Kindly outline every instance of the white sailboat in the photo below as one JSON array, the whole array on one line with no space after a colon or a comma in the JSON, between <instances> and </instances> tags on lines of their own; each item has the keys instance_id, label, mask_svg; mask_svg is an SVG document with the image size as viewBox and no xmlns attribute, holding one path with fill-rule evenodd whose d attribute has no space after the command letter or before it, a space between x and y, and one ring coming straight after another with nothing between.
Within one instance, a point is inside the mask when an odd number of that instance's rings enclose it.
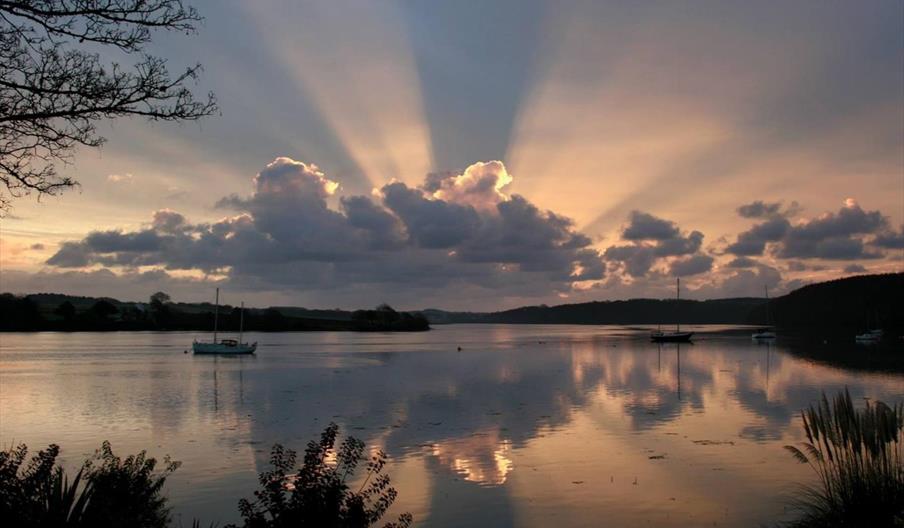
<instances>
[{"instance_id":1,"label":"white sailboat","mask_svg":"<svg viewBox=\"0 0 904 528\"><path fill-rule=\"evenodd\" d=\"M776 339L776 334L772 329L773 324L771 312L769 305L768 287L764 285L764 292L766 301L767 319L770 326L760 329L752 334L752 339L756 341L767 341Z\"/></svg>"},{"instance_id":2,"label":"white sailboat","mask_svg":"<svg viewBox=\"0 0 904 528\"><path fill-rule=\"evenodd\" d=\"M227 339L217 340L218 323L219 289L217 287L216 292L213 338L213 342L194 341L192 345L193 352L196 354L214 354L229 355L252 354L256 351L257 342L250 344L242 342L244 303L241 303L240 316L240 327L238 339Z\"/></svg>"},{"instance_id":3,"label":"white sailboat","mask_svg":"<svg viewBox=\"0 0 904 528\"><path fill-rule=\"evenodd\" d=\"M652 342L689 342L694 333L695 332L682 332L680 329L680 321L676 321L676 331L672 332L658 330L650 335ZM677 291L676 296L676 301L680 302L680 278L677 278L676 283L676 287Z\"/></svg>"},{"instance_id":4,"label":"white sailboat","mask_svg":"<svg viewBox=\"0 0 904 528\"><path fill-rule=\"evenodd\" d=\"M882 329L869 329L870 325L870 319L868 314L867 316L867 331L861 334L855 335L855 342L862 344L877 344L882 340L884 333ZM876 317L877 324L879 319L877 312Z\"/></svg>"}]
</instances>

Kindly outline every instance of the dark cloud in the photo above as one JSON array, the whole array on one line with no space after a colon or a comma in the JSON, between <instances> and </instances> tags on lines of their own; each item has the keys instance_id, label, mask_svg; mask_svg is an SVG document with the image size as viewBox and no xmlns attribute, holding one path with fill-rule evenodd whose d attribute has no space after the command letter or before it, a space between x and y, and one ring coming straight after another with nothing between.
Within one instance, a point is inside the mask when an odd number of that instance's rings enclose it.
<instances>
[{"instance_id":1,"label":"dark cloud","mask_svg":"<svg viewBox=\"0 0 904 528\"><path fill-rule=\"evenodd\" d=\"M644 240L665 240L677 238L680 233L678 228L673 222L658 218L650 214L635 210L630 213L629 223L624 229L621 237L625 240L637 241Z\"/></svg>"},{"instance_id":2,"label":"dark cloud","mask_svg":"<svg viewBox=\"0 0 904 528\"><path fill-rule=\"evenodd\" d=\"M788 211L780 212L780 203L767 204L759 201L739 207L738 211L741 216L753 218L768 217L765 221L738 235L736 241L726 248L726 252L740 256L760 256L766 252L767 244L772 243L771 253L777 258L809 258L833 260L882 258L881 251L868 249L863 236L871 234L887 233L887 219L878 211L865 211L855 202L849 199L837 213L828 213L793 226L787 219ZM892 236L882 242L894 243L893 231ZM796 203L792 203L792 209L797 209ZM881 237L876 236L874 243Z\"/></svg>"},{"instance_id":3,"label":"dark cloud","mask_svg":"<svg viewBox=\"0 0 904 528\"><path fill-rule=\"evenodd\" d=\"M756 260L746 257L737 257L732 260L726 264L726 267L733 268L749 268L754 267L758 264Z\"/></svg>"},{"instance_id":4,"label":"dark cloud","mask_svg":"<svg viewBox=\"0 0 904 528\"><path fill-rule=\"evenodd\" d=\"M778 213L781 208L782 203L780 202L768 203L758 200L738 207L737 211L740 216L747 218L759 218L772 216Z\"/></svg>"},{"instance_id":5,"label":"dark cloud","mask_svg":"<svg viewBox=\"0 0 904 528\"><path fill-rule=\"evenodd\" d=\"M726 251L735 255L744 256L758 256L763 255L767 243L781 240L791 227L789 221L782 217L775 217L756 225L749 230L739 234L735 243L729 245L726 249Z\"/></svg>"},{"instance_id":6,"label":"dark cloud","mask_svg":"<svg viewBox=\"0 0 904 528\"><path fill-rule=\"evenodd\" d=\"M70 268L87 266L91 263L90 256L90 252L82 243L68 241L62 243L56 253L49 258L46 263L51 266L64 267L70 267Z\"/></svg>"},{"instance_id":7,"label":"dark cloud","mask_svg":"<svg viewBox=\"0 0 904 528\"><path fill-rule=\"evenodd\" d=\"M621 246L611 246L605 250L603 256L607 261L620 263L624 268L627 273L633 277L642 277L647 274L655 261L657 259L654 248L640 245L623 245Z\"/></svg>"},{"instance_id":8,"label":"dark cloud","mask_svg":"<svg viewBox=\"0 0 904 528\"><path fill-rule=\"evenodd\" d=\"M45 245L41 243L36 243L29 246L29 249L37 251L43 250L45 249Z\"/></svg>"},{"instance_id":9,"label":"dark cloud","mask_svg":"<svg viewBox=\"0 0 904 528\"><path fill-rule=\"evenodd\" d=\"M880 233L872 240L872 244L879 247L889 249L904 249L904 225L902 225L899 231L890 230Z\"/></svg>"},{"instance_id":10,"label":"dark cloud","mask_svg":"<svg viewBox=\"0 0 904 528\"><path fill-rule=\"evenodd\" d=\"M694 255L692 256L672 261L670 265L670 274L674 276L690 276L711 271L714 258L707 255Z\"/></svg>"},{"instance_id":11,"label":"dark cloud","mask_svg":"<svg viewBox=\"0 0 904 528\"><path fill-rule=\"evenodd\" d=\"M382 187L383 203L403 221L407 229L410 242L419 247L426 248L451 248L474 236L480 225L480 217L473 207L429 198L422 190L407 187L404 183L393 183Z\"/></svg>"},{"instance_id":12,"label":"dark cloud","mask_svg":"<svg viewBox=\"0 0 904 528\"><path fill-rule=\"evenodd\" d=\"M164 209L153 212L152 223L153 227L158 231L166 233L177 233L184 230L187 224L186 219L183 215L169 209Z\"/></svg>"},{"instance_id":13,"label":"dark cloud","mask_svg":"<svg viewBox=\"0 0 904 528\"><path fill-rule=\"evenodd\" d=\"M797 201L793 201L783 210L783 202L765 202L761 200L757 200L753 202L739 206L736 210L741 217L748 218L770 218L779 216L786 217L792 217L800 212L801 208Z\"/></svg>"},{"instance_id":14,"label":"dark cloud","mask_svg":"<svg viewBox=\"0 0 904 528\"><path fill-rule=\"evenodd\" d=\"M700 231L693 231L686 237L677 236L674 238L661 240L656 244L655 249L656 255L661 257L687 255L697 252L701 247L704 236Z\"/></svg>"},{"instance_id":15,"label":"dark cloud","mask_svg":"<svg viewBox=\"0 0 904 528\"><path fill-rule=\"evenodd\" d=\"M828 213L793 227L777 247L776 255L782 258L815 258L832 260L841 259L873 259L883 257L882 253L867 249L862 236L884 231L887 227L887 219L878 211L864 211L854 200L850 200L836 213Z\"/></svg>"},{"instance_id":16,"label":"dark cloud","mask_svg":"<svg viewBox=\"0 0 904 528\"><path fill-rule=\"evenodd\" d=\"M646 276L657 260L669 257L694 256L674 265L687 271L692 271L703 267L707 258L711 269L712 259L703 255L694 255L700 250L704 236L700 231L693 231L686 235L682 235L681 231L675 223L644 212L635 210L630 213L628 225L622 230L622 238L632 243L625 245L613 245L606 249L603 255L604 259L624 269L625 273L636 278Z\"/></svg>"},{"instance_id":17,"label":"dark cloud","mask_svg":"<svg viewBox=\"0 0 904 528\"><path fill-rule=\"evenodd\" d=\"M79 268L96 265L133 269L155 265L159 270L195 270L225 274L233 284L250 289L288 289L337 290L371 287L391 291L419 292L422 287L434 294L450 287L463 292L475 287L515 296L542 296L554 291L569 292L573 282L602 279L606 267L590 238L576 231L570 219L538 208L521 196L506 196L501 191L511 179L500 162L476 163L458 175L447 173L429 176L423 188L395 182L381 188L377 197L341 196L338 211L329 207L327 200L339 187L316 167L286 158L277 158L253 179L253 193L244 197L232 195L219 201L218 206L237 210L237 214L213 223L191 224L183 215L171 210L156 211L149 227L131 232L95 231L81 240L65 242L47 264L58 267Z\"/></svg>"},{"instance_id":18,"label":"dark cloud","mask_svg":"<svg viewBox=\"0 0 904 528\"><path fill-rule=\"evenodd\" d=\"M857 264L851 264L842 269L846 273L865 273L868 271L864 266Z\"/></svg>"}]
</instances>

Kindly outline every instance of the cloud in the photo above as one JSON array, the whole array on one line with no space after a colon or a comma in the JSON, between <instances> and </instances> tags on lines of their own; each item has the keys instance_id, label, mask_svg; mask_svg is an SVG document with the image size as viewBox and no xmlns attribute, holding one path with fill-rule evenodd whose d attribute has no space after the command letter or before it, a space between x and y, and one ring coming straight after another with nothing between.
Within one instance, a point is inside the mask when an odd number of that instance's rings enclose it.
<instances>
[{"instance_id":1,"label":"cloud","mask_svg":"<svg viewBox=\"0 0 904 528\"><path fill-rule=\"evenodd\" d=\"M655 240L659 241L672 239L679 236L679 230L675 223L670 221L658 218L650 214L635 210L630 213L629 219L629 223L624 229L622 233L622 239L627 240L637 241L644 240Z\"/></svg>"},{"instance_id":2,"label":"cloud","mask_svg":"<svg viewBox=\"0 0 904 528\"><path fill-rule=\"evenodd\" d=\"M29 249L37 251L43 250L45 249L45 245L41 243L36 243L29 246Z\"/></svg>"},{"instance_id":3,"label":"cloud","mask_svg":"<svg viewBox=\"0 0 904 528\"><path fill-rule=\"evenodd\" d=\"M750 268L755 266L758 264L756 260L746 257L737 257L727 263L725 267L734 268Z\"/></svg>"},{"instance_id":4,"label":"cloud","mask_svg":"<svg viewBox=\"0 0 904 528\"><path fill-rule=\"evenodd\" d=\"M693 231L686 235L682 235L681 230L674 222L657 217L651 214L635 210L630 213L628 225L622 230L622 239L632 243L625 245L614 245L607 248L603 254L604 259L623 268L628 275L637 278L646 276L656 262L667 257L678 257L696 254L700 249L705 235L699 231ZM694 258L675 265L680 269L690 271L703 267L705 258ZM711 268L712 259L708 262Z\"/></svg>"},{"instance_id":5,"label":"cloud","mask_svg":"<svg viewBox=\"0 0 904 528\"><path fill-rule=\"evenodd\" d=\"M106 177L107 181L114 184L129 184L134 180L133 175L129 173L123 174L111 174Z\"/></svg>"},{"instance_id":6,"label":"cloud","mask_svg":"<svg viewBox=\"0 0 904 528\"><path fill-rule=\"evenodd\" d=\"M360 296L364 287L397 296L428 291L433 295L472 291L474 287L516 297L531 297L572 290L573 283L603 278L606 267L590 238L576 231L570 219L538 208L522 196L502 193L512 179L501 162L476 163L460 173L429 174L421 188L398 182L389 183L370 196L340 196L337 210L328 206L328 199L339 190L339 184L325 176L318 167L286 158L276 158L252 179L252 192L246 196L231 195L220 200L217 206L235 210L235 214L211 223L191 223L184 215L169 209L156 210L148 227L132 231L110 230L92 232L80 240L64 242L46 264L59 268L120 267L127 269L191 270L208 274L225 274L232 283L248 288L334 291L353 290Z\"/></svg>"},{"instance_id":7,"label":"cloud","mask_svg":"<svg viewBox=\"0 0 904 528\"><path fill-rule=\"evenodd\" d=\"M623 265L626 272L633 277L642 277L647 274L655 261L656 257L652 248L638 245L625 245L623 246L611 246L605 250L604 257L607 261L619 263Z\"/></svg>"},{"instance_id":8,"label":"cloud","mask_svg":"<svg viewBox=\"0 0 904 528\"><path fill-rule=\"evenodd\" d=\"M771 218L779 216L789 218L796 215L802 210L797 201L793 201L782 211L783 201L773 202L765 202L761 200L757 200L753 202L739 206L736 210L739 216L746 218Z\"/></svg>"},{"instance_id":9,"label":"cloud","mask_svg":"<svg viewBox=\"0 0 904 528\"><path fill-rule=\"evenodd\" d=\"M163 209L154 212L152 218L152 224L157 231L168 233L177 233L184 230L187 227L186 218L181 214L169 209Z\"/></svg>"},{"instance_id":10,"label":"cloud","mask_svg":"<svg viewBox=\"0 0 904 528\"><path fill-rule=\"evenodd\" d=\"M808 269L808 267L804 262L796 261L792 260L787 263L787 267L789 271L804 271Z\"/></svg>"},{"instance_id":11,"label":"cloud","mask_svg":"<svg viewBox=\"0 0 904 528\"><path fill-rule=\"evenodd\" d=\"M843 207L836 213L826 213L818 217L792 227L778 246L776 255L781 258L815 258L831 260L840 259L873 259L883 257L881 252L868 250L861 235L874 234L887 228L887 219L878 211L864 211L853 199L848 199Z\"/></svg>"},{"instance_id":12,"label":"cloud","mask_svg":"<svg viewBox=\"0 0 904 528\"><path fill-rule=\"evenodd\" d=\"M782 204L781 202L768 203L758 200L738 207L737 211L739 215L745 218L759 218L772 216L778 213Z\"/></svg>"},{"instance_id":13,"label":"cloud","mask_svg":"<svg viewBox=\"0 0 904 528\"><path fill-rule=\"evenodd\" d=\"M711 271L714 259L707 255L694 255L689 257L672 261L670 265L670 274L674 276L691 276Z\"/></svg>"},{"instance_id":14,"label":"cloud","mask_svg":"<svg viewBox=\"0 0 904 528\"><path fill-rule=\"evenodd\" d=\"M880 233L871 241L872 244L879 247L889 249L904 249L904 226L903 224L898 232L890 229Z\"/></svg>"},{"instance_id":15,"label":"cloud","mask_svg":"<svg viewBox=\"0 0 904 528\"><path fill-rule=\"evenodd\" d=\"M865 273L869 271L863 266L858 264L849 264L843 269L844 273Z\"/></svg>"},{"instance_id":16,"label":"cloud","mask_svg":"<svg viewBox=\"0 0 904 528\"><path fill-rule=\"evenodd\" d=\"M432 197L441 200L470 205L478 209L491 209L509 198L501 191L512 182L513 178L508 173L503 163L499 161L473 163L460 176L453 173L434 173L425 184L425 191L429 186L432 190ZM446 176L437 179L440 174Z\"/></svg>"},{"instance_id":17,"label":"cloud","mask_svg":"<svg viewBox=\"0 0 904 528\"><path fill-rule=\"evenodd\" d=\"M888 221L879 211L865 211L850 197L837 213L826 213L818 217L792 225L787 218L787 211L780 213L780 203L767 204L759 201L739 207L738 212L742 217L757 218L766 217L766 220L739 234L734 242L726 248L726 252L740 256L759 256L765 254L768 244L773 243L772 255L778 258L809 258L833 260L882 258L881 251L868 249L863 236L871 234L886 233ZM881 240L894 243L893 231L891 238ZM881 235L874 238L875 244ZM797 208L795 201L791 208Z\"/></svg>"},{"instance_id":18,"label":"cloud","mask_svg":"<svg viewBox=\"0 0 904 528\"><path fill-rule=\"evenodd\" d=\"M704 285L694 293L701 298L762 296L764 286L773 292L782 288L782 274L775 268L764 264L760 264L750 269L740 269L733 272L720 282ZM789 284L785 284L783 288L788 288Z\"/></svg>"},{"instance_id":19,"label":"cloud","mask_svg":"<svg viewBox=\"0 0 904 528\"><path fill-rule=\"evenodd\" d=\"M763 255L767 243L781 240L791 227L789 221L782 217L775 217L756 225L749 230L739 234L735 243L729 245L726 249L726 251L735 255L744 256L758 256Z\"/></svg>"}]
</instances>

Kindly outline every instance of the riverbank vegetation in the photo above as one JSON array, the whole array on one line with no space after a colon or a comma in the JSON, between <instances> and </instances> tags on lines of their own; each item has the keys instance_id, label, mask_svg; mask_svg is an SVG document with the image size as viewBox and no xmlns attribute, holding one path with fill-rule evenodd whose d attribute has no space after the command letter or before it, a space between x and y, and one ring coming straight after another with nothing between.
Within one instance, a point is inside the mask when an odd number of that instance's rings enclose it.
<instances>
[{"instance_id":1,"label":"riverbank vegetation","mask_svg":"<svg viewBox=\"0 0 904 528\"><path fill-rule=\"evenodd\" d=\"M798 446L785 446L799 462L809 464L817 475L817 484L803 488L796 502L802 516L790 526L795 528L852 527L904 527L904 402L890 406L880 401L873 403L867 401L863 408L856 409L847 390L830 401L824 394L821 401L801 413L807 441Z\"/></svg>"},{"instance_id":2,"label":"riverbank vegetation","mask_svg":"<svg viewBox=\"0 0 904 528\"><path fill-rule=\"evenodd\" d=\"M170 511L162 489L167 477L179 467L178 463L165 459L162 469L158 469L157 459L147 457L145 452L122 459L114 454L109 443L105 443L72 477L56 462L61 448L54 444L36 454L26 462L28 450L24 444L0 453L0 517L11 526L26 528L60 527L71 528L103 526L111 528L153 528L169 526Z\"/></svg>"},{"instance_id":3,"label":"riverbank vegetation","mask_svg":"<svg viewBox=\"0 0 904 528\"><path fill-rule=\"evenodd\" d=\"M105 443L72 477L56 462L61 448L51 445L28 459L28 448L22 445L0 452L0 519L18 528L86 528L91 527L124 528L164 528L171 525L172 519L166 497L161 493L166 480L180 464L165 458L162 468L144 452L123 459L115 455L109 443ZM260 488L251 500L241 499L237 506L243 521L242 528L322 527L329 528L366 528L377 525L398 495L383 470L387 459L381 450L367 457L360 476L358 471L365 460L365 444L356 438L348 437L337 445L339 430L338 425L330 424L317 441L309 441L300 470L296 470L296 453L277 444L273 448L270 461L273 469L260 474ZM408 528L413 517L405 512L396 521L384 524L383 528ZM193 526L202 526L196 519Z\"/></svg>"},{"instance_id":4,"label":"riverbank vegetation","mask_svg":"<svg viewBox=\"0 0 904 528\"><path fill-rule=\"evenodd\" d=\"M214 328L215 306L210 303L174 303L166 293L158 292L151 296L148 302L124 302L110 298L79 297L54 294L37 294L17 296L8 293L0 294L0 331L150 331L155 330L210 331ZM383 304L373 310L343 311L272 307L264 309L246 308L243 315L238 307L223 305L218 308L218 327L220 331L238 331L241 321L245 331L279 332L284 331L416 331L430 330L428 320L419 313L399 312Z\"/></svg>"}]
</instances>

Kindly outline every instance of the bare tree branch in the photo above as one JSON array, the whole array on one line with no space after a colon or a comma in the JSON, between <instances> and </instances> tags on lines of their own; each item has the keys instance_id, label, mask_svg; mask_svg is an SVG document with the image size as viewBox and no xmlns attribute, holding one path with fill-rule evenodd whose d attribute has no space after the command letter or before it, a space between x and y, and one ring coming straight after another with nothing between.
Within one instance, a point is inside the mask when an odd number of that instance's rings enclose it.
<instances>
[{"instance_id":1,"label":"bare tree branch","mask_svg":"<svg viewBox=\"0 0 904 528\"><path fill-rule=\"evenodd\" d=\"M96 124L99 120L128 116L142 116L152 120L173 121L191 121L213 114L217 109L215 97L210 92L204 100L197 100L186 85L196 81L201 71L201 65L195 65L172 77L164 59L145 54L143 50L156 29L192 33L201 18L193 8L184 6L180 0L0 0L0 181L5 185L5 193L0 187L0 213L8 211L13 199L30 194L55 195L78 184L72 178L59 175L56 166L70 164L75 150L78 146L99 147L106 139L97 135ZM105 64L98 54L87 51L86 46L109 46L139 58L135 66L127 69L115 62Z\"/></svg>"}]
</instances>

